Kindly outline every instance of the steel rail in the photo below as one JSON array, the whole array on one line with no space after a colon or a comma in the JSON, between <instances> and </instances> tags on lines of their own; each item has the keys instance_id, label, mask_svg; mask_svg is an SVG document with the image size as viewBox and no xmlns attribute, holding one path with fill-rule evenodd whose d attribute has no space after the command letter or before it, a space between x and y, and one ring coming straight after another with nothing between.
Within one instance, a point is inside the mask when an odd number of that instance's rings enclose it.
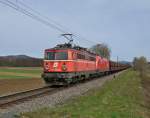
<instances>
[{"instance_id":1,"label":"steel rail","mask_svg":"<svg viewBox=\"0 0 150 118\"><path fill-rule=\"evenodd\" d=\"M24 101L29 99L31 98L38 97L38 96L50 93L60 88L53 88L50 86L46 86L39 88L35 89L22 92L20 92L4 96L0 96L0 107L5 107L11 105L20 101Z\"/></svg>"}]
</instances>

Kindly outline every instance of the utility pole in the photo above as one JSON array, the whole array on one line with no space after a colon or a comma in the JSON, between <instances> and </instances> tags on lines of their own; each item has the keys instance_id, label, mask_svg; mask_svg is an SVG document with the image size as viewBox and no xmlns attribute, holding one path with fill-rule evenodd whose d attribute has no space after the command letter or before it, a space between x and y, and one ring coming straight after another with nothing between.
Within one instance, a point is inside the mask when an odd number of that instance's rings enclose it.
<instances>
[{"instance_id":1,"label":"utility pole","mask_svg":"<svg viewBox=\"0 0 150 118\"><path fill-rule=\"evenodd\" d=\"M117 55L117 67L119 64L119 57Z\"/></svg>"}]
</instances>

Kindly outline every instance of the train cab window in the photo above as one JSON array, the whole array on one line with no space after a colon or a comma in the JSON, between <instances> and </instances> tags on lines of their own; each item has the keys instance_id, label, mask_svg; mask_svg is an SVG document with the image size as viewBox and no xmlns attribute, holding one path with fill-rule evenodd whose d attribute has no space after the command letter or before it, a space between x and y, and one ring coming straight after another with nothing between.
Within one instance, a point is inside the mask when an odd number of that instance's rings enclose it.
<instances>
[{"instance_id":1,"label":"train cab window","mask_svg":"<svg viewBox=\"0 0 150 118\"><path fill-rule=\"evenodd\" d=\"M56 52L55 55L55 60L67 60L68 59L68 55L67 52Z\"/></svg>"},{"instance_id":2,"label":"train cab window","mask_svg":"<svg viewBox=\"0 0 150 118\"><path fill-rule=\"evenodd\" d=\"M45 55L45 59L48 60L54 60L55 58L55 53L53 52L46 52Z\"/></svg>"},{"instance_id":3,"label":"train cab window","mask_svg":"<svg viewBox=\"0 0 150 118\"><path fill-rule=\"evenodd\" d=\"M46 52L45 59L50 60L67 60L68 58L68 53L66 52Z\"/></svg>"}]
</instances>

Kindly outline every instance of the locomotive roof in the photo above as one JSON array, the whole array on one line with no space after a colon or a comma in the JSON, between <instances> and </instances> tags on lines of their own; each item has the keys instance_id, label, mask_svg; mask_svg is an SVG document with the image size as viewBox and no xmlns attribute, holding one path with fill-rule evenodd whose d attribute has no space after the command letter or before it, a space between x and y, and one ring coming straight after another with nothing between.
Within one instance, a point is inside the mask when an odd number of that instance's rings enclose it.
<instances>
[{"instance_id":1,"label":"locomotive roof","mask_svg":"<svg viewBox=\"0 0 150 118\"><path fill-rule=\"evenodd\" d=\"M87 52L93 55L97 55L96 54L90 51L86 48L81 47L76 45L73 46L73 45L69 43L64 43L66 44L59 44L54 47L55 48L45 49L48 50L62 50L71 49L81 51Z\"/></svg>"}]
</instances>

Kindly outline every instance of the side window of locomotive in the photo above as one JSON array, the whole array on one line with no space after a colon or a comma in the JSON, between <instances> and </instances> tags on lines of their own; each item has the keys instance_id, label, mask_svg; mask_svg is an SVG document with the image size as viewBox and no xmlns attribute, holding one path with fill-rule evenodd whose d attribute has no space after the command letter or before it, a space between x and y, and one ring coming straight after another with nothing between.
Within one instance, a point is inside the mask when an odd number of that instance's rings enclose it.
<instances>
[{"instance_id":1,"label":"side window of locomotive","mask_svg":"<svg viewBox=\"0 0 150 118\"><path fill-rule=\"evenodd\" d=\"M85 55L82 54L81 57L81 59L85 60Z\"/></svg>"},{"instance_id":2,"label":"side window of locomotive","mask_svg":"<svg viewBox=\"0 0 150 118\"><path fill-rule=\"evenodd\" d=\"M77 59L81 59L85 60L85 55L77 53Z\"/></svg>"},{"instance_id":3,"label":"side window of locomotive","mask_svg":"<svg viewBox=\"0 0 150 118\"><path fill-rule=\"evenodd\" d=\"M95 61L97 59L94 57L89 57L90 62L91 61Z\"/></svg>"},{"instance_id":4,"label":"side window of locomotive","mask_svg":"<svg viewBox=\"0 0 150 118\"><path fill-rule=\"evenodd\" d=\"M78 59L77 58L76 54L77 55L74 51L72 54L72 59L74 60Z\"/></svg>"},{"instance_id":5,"label":"side window of locomotive","mask_svg":"<svg viewBox=\"0 0 150 118\"><path fill-rule=\"evenodd\" d=\"M79 53L77 53L77 59L81 59L81 57Z\"/></svg>"}]
</instances>

